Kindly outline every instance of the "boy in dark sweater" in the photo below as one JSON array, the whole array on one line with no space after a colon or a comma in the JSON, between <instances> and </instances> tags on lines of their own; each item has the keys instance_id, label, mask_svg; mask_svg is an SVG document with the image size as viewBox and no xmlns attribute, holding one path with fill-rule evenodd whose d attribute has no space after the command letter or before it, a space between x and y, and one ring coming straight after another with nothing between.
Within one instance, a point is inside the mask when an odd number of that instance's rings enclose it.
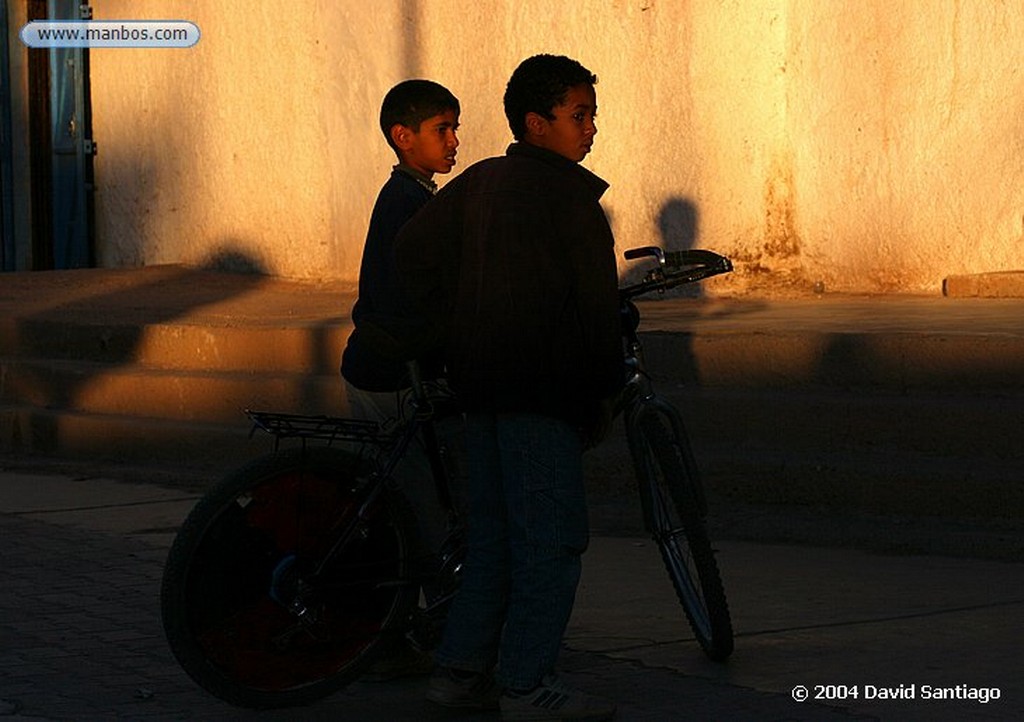
<instances>
[{"instance_id":1,"label":"boy in dark sweater","mask_svg":"<svg viewBox=\"0 0 1024 722\"><path fill-rule=\"evenodd\" d=\"M397 280L393 245L398 231L436 192L433 174L450 172L456 162L460 103L450 91L433 81L415 79L399 83L384 96L379 124L386 140L399 159L379 194L372 212L362 258L357 300L351 312L354 327L342 356L341 371L351 412L356 417L379 422L399 418L401 392L410 385L406 365L394 347L380 347L381 332L390 339L414 331L422 322ZM436 500L428 457L420 445L412 444L394 473L416 509L422 547L419 551L427 560L436 552L447 534L447 516ZM407 645L371 669L370 674L379 679L429 672L433 662ZM443 370L438 358L420 357L423 379L437 379ZM457 428L444 427L438 431L451 443L461 432L461 425Z\"/></svg>"},{"instance_id":2,"label":"boy in dark sweater","mask_svg":"<svg viewBox=\"0 0 1024 722\"><path fill-rule=\"evenodd\" d=\"M590 151L596 131L596 76L573 59L542 54L525 60L513 73L505 92L505 111L515 140L504 156L479 162L451 182L402 229L396 243L396 259L405 289L437 330L451 385L466 412L466 443L469 459L469 549L461 588L450 611L427 698L441 705L468 707L500 706L503 720L608 719L615 706L565 686L553 671L572 607L588 533L582 471L582 451L604 425L606 401L621 389L624 377L614 238L599 201L608 184L578 164Z\"/></svg>"},{"instance_id":3,"label":"boy in dark sweater","mask_svg":"<svg viewBox=\"0 0 1024 722\"><path fill-rule=\"evenodd\" d=\"M450 172L454 165L459 142L456 134L460 111L459 101L443 86L428 80L407 80L393 87L383 99L380 117L380 126L386 140L397 156L398 162L379 194L372 212L361 264L358 297L352 311L354 327L342 356L341 373L347 384L348 398L355 414L367 418L386 418L394 408L394 392L408 386L405 363L373 345L375 338L365 329L372 324L394 335L418 323L418 316L396 278L393 244L398 231L436 192L433 174ZM435 378L441 371L436 359L421 359L425 378Z\"/></svg>"}]
</instances>

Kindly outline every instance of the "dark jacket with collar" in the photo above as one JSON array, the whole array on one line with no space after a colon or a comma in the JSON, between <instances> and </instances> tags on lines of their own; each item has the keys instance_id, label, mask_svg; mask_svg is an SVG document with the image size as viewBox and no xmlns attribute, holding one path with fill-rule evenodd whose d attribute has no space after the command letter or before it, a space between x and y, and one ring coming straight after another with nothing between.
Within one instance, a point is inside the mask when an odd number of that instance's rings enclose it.
<instances>
[{"instance_id":1,"label":"dark jacket with collar","mask_svg":"<svg viewBox=\"0 0 1024 722\"><path fill-rule=\"evenodd\" d=\"M354 327L342 356L341 372L345 379L355 387L368 391L393 391L409 386L404 357L411 357L414 352L407 347L399 347L392 343L422 325L420 315L399 283L394 260L394 242L399 230L433 195L433 182L398 164L380 191L372 212L362 257L357 300L351 313ZM425 376L430 379L440 374L440 361L435 357L421 359Z\"/></svg>"},{"instance_id":2,"label":"dark jacket with collar","mask_svg":"<svg viewBox=\"0 0 1024 722\"><path fill-rule=\"evenodd\" d=\"M465 408L471 411L539 413L587 426L593 418L599 401L620 390L624 376L613 236L599 200L608 185L593 173L551 151L515 142L505 156L477 162L452 181L402 229L396 242L396 258L403 286L412 301L430 318L444 351L449 380Z\"/></svg>"}]
</instances>

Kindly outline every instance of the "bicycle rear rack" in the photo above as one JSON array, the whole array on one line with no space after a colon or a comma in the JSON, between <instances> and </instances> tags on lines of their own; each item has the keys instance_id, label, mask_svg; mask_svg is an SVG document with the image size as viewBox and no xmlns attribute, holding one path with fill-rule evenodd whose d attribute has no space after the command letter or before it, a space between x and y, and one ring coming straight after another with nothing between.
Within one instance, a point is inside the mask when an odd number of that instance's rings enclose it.
<instances>
[{"instance_id":1,"label":"bicycle rear rack","mask_svg":"<svg viewBox=\"0 0 1024 722\"><path fill-rule=\"evenodd\" d=\"M381 444L387 442L390 436L384 428L377 422L319 415L307 415L248 410L244 412L254 423L250 437L259 429L272 435L279 441L283 439L298 438L305 440L321 440L329 442L344 441L360 443Z\"/></svg>"}]
</instances>

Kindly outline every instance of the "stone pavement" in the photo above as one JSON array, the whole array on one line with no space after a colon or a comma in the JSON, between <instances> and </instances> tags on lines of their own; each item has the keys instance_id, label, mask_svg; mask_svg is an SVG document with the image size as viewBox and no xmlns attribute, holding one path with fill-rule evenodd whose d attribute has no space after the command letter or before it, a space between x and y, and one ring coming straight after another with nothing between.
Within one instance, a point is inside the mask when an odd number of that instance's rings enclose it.
<instances>
[{"instance_id":1,"label":"stone pavement","mask_svg":"<svg viewBox=\"0 0 1024 722\"><path fill-rule=\"evenodd\" d=\"M1024 684L1019 671L1020 630L1024 624L1024 564L931 556L880 555L854 549L780 545L721 540L719 558L737 632L735 654L725 666L707 662L691 639L653 544L637 536L596 535L585 558L584 574L562 664L572 683L618 701L622 721L891 719L898 720L1024 719ZM454 715L423 703L424 679L357 685L303 709L257 712L231 708L199 690L177 667L165 645L159 621L158 588L164 556L175 529L194 502L195 494L149 482L0 468L0 570L0 716L16 720L486 720L490 715ZM935 699L938 692L976 699ZM805 689L812 699L797 702Z\"/></svg>"}]
</instances>

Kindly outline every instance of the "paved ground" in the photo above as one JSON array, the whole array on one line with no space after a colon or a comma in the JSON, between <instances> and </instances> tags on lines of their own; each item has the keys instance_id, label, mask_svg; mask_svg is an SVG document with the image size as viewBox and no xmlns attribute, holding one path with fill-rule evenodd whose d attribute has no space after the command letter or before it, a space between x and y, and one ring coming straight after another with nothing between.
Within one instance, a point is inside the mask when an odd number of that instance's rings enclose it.
<instances>
[{"instance_id":1,"label":"paved ground","mask_svg":"<svg viewBox=\"0 0 1024 722\"><path fill-rule=\"evenodd\" d=\"M931 556L883 555L850 549L721 541L719 557L737 630L736 653L726 666L707 662L690 639L653 546L639 537L594 537L562 661L567 674L577 685L618 700L621 720L1024 719L1024 685L1019 672L1020 629L1024 623L1024 564ZM262 713L233 709L204 694L177 668L163 640L158 615L157 592L164 556L174 530L194 501L194 494L152 483L8 470L0 471L0 569L0 715L15 719L254 720L484 720L488 716L451 716L422 702L425 680L356 685L309 708ZM935 699L940 694L976 699ZM805 689L812 699L796 702Z\"/></svg>"},{"instance_id":2,"label":"paved ground","mask_svg":"<svg viewBox=\"0 0 1024 722\"><path fill-rule=\"evenodd\" d=\"M595 532L562 664L575 684L619 701L621 720L1024 719L1024 683L1019 672L1020 629L1024 626L1024 565L1017 554L995 551L1024 548L1018 510L978 533L967 519L822 520L813 509L741 509L719 519L719 557L737 631L736 653L726 666L706 662L689 636L653 545L623 531L634 510L608 498L595 513ZM11 467L0 458L0 716L16 719L107 720L251 719L436 720L453 718L422 703L424 679L384 684L360 683L309 708L260 714L230 708L200 691L174 663L161 634L157 595L163 560L174 531L196 499L190 484L161 484L138 472ZM842 297L828 294L819 298L649 302L644 311L651 355L676 353L663 341L677 331L696 335L691 351L704 381L728 386L738 378L781 387L817 380L884 384L912 377L925 387L994 387L1014 398L1021 385L1024 298ZM144 323L148 335L166 325L252 328L255 338L276 325L308 329L330 353L332 375L340 342L323 340L344 323L351 289L164 267L120 271L6 275L0 287L0 356L29 339L60 343L54 330L72 322L116 328ZM764 539L801 540L803 545L769 544ZM974 557L969 546L1004 561ZM101 329L101 347L118 340ZM814 363L832 358L827 374Z\"/></svg>"}]
</instances>

